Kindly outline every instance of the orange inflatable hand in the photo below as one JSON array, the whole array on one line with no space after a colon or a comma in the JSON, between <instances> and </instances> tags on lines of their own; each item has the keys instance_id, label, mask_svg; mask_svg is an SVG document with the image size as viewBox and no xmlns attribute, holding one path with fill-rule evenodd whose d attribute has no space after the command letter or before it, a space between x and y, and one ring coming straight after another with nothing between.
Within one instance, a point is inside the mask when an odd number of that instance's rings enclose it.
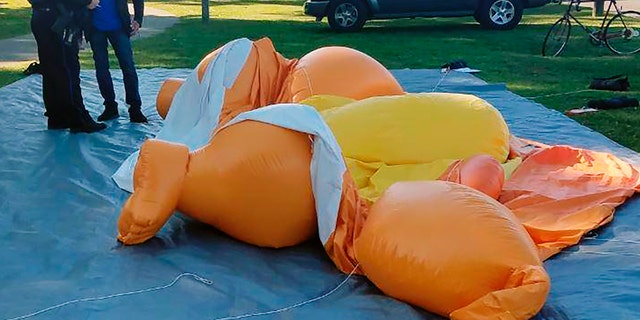
<instances>
[{"instance_id":1,"label":"orange inflatable hand","mask_svg":"<svg viewBox=\"0 0 640 320\"><path fill-rule=\"evenodd\" d=\"M528 319L536 315L536 309L531 306L540 306L544 305L549 289L549 278L542 266L523 266L525 267L516 268L507 281L506 285L507 289L499 290L490 293L475 301L467 306L452 312L449 316L452 320L471 319L477 320L484 319Z\"/></svg>"},{"instance_id":2,"label":"orange inflatable hand","mask_svg":"<svg viewBox=\"0 0 640 320\"><path fill-rule=\"evenodd\" d=\"M149 138L142 146L134 174L134 192L126 202L121 213L118 223L119 232L117 238L125 244L136 244L144 242L155 235L167 221L176 207L181 192L183 180L186 173L189 157L189 151L186 146L175 144Z\"/></svg>"},{"instance_id":3,"label":"orange inflatable hand","mask_svg":"<svg viewBox=\"0 0 640 320\"><path fill-rule=\"evenodd\" d=\"M476 190L480 191L494 199L498 199L502 190L504 182L504 171L499 162L489 155L479 154L463 160L454 162L447 170L446 172L442 174L438 180L453 182L468 186Z\"/></svg>"}]
</instances>

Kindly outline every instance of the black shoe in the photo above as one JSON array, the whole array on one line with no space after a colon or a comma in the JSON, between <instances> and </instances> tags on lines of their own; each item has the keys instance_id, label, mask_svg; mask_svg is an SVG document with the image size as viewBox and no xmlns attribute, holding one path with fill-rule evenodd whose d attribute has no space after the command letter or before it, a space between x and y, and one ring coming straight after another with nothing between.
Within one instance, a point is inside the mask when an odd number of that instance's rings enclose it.
<instances>
[{"instance_id":1,"label":"black shoe","mask_svg":"<svg viewBox=\"0 0 640 320\"><path fill-rule=\"evenodd\" d=\"M86 133L91 133L103 130L107 127L106 124L102 123L95 122L91 117L86 110L82 117L82 119L78 125L72 125L70 129L71 133L79 133L81 132Z\"/></svg>"},{"instance_id":2,"label":"black shoe","mask_svg":"<svg viewBox=\"0 0 640 320\"><path fill-rule=\"evenodd\" d=\"M107 107L103 112L98 118L98 121L106 121L118 118L119 117L119 113L117 107L113 108L114 107Z\"/></svg>"},{"instance_id":3,"label":"black shoe","mask_svg":"<svg viewBox=\"0 0 640 320\"><path fill-rule=\"evenodd\" d=\"M41 69L41 65L37 62L32 62L23 72L24 75L38 74L42 74Z\"/></svg>"},{"instance_id":4,"label":"black shoe","mask_svg":"<svg viewBox=\"0 0 640 320\"><path fill-rule=\"evenodd\" d=\"M47 128L50 130L70 129L71 125L69 121L60 119L53 118L49 118L47 121Z\"/></svg>"},{"instance_id":5,"label":"black shoe","mask_svg":"<svg viewBox=\"0 0 640 320\"><path fill-rule=\"evenodd\" d=\"M128 110L129 114L130 121L136 123L144 123L148 122L148 119L144 116L139 108L130 107Z\"/></svg>"},{"instance_id":6,"label":"black shoe","mask_svg":"<svg viewBox=\"0 0 640 320\"><path fill-rule=\"evenodd\" d=\"M107 128L106 124L102 123L92 122L94 123L88 123L81 126L76 127L72 127L70 128L70 132L75 133L91 133L100 131Z\"/></svg>"}]
</instances>

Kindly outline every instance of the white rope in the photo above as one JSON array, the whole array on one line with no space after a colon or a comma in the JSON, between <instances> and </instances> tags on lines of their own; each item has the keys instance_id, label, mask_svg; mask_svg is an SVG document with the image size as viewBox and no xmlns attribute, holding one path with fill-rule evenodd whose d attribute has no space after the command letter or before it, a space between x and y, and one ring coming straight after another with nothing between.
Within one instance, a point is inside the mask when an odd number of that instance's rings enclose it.
<instances>
[{"instance_id":1,"label":"white rope","mask_svg":"<svg viewBox=\"0 0 640 320\"><path fill-rule=\"evenodd\" d=\"M73 304L82 302L86 302L104 300L119 297L138 294L161 290L168 288L174 285L181 277L189 276L202 283L209 285L213 284L212 281L192 273L182 273L176 277L173 281L166 285L133 291L102 296L77 299L58 304L32 313L12 318L5 319L8 320L17 320L30 318L49 311Z\"/></svg>"},{"instance_id":2,"label":"white rope","mask_svg":"<svg viewBox=\"0 0 640 320\"><path fill-rule=\"evenodd\" d=\"M574 253L594 254L600 255L613 256L629 256L640 257L640 254L636 253L626 252L612 252L592 251L585 251L579 250L581 251L575 251Z\"/></svg>"},{"instance_id":3,"label":"white rope","mask_svg":"<svg viewBox=\"0 0 640 320\"><path fill-rule=\"evenodd\" d=\"M288 311L295 308L300 307L325 298L332 294L344 285L351 277L355 272L359 266L359 262L343 281L330 291L322 295L315 298L294 304L293 305L269 311L264 312L250 313L241 315L233 316L229 316L220 318L216 318L213 320L230 320L247 318L257 316L268 315Z\"/></svg>"},{"instance_id":4,"label":"white rope","mask_svg":"<svg viewBox=\"0 0 640 320\"><path fill-rule=\"evenodd\" d=\"M605 242L616 242L623 243L636 244L640 244L640 241L626 240L608 239L600 239L593 237L585 237L582 239L587 240L591 240Z\"/></svg>"},{"instance_id":5,"label":"white rope","mask_svg":"<svg viewBox=\"0 0 640 320\"><path fill-rule=\"evenodd\" d=\"M600 90L590 89L583 89L585 90L580 90L567 92L551 94L537 96L525 97L523 98L530 99L535 99L548 97L559 96L565 95L578 93L595 91L599 91Z\"/></svg>"},{"instance_id":6,"label":"white rope","mask_svg":"<svg viewBox=\"0 0 640 320\"><path fill-rule=\"evenodd\" d=\"M435 92L438 87L445 78L451 71L451 69L447 68L445 74L441 76L439 80L436 84L432 90L432 92Z\"/></svg>"},{"instance_id":7,"label":"white rope","mask_svg":"<svg viewBox=\"0 0 640 320\"><path fill-rule=\"evenodd\" d=\"M569 251L569 253L578 253L591 254L611 256L619 255L622 256L635 256L640 257L640 254L636 253L628 252L607 252L603 251L581 250L575 251ZM598 234L592 231L587 233L583 238L583 240L588 240L606 242L613 242L633 244L640 244L640 241L629 240L607 239L603 239L597 238Z\"/></svg>"}]
</instances>

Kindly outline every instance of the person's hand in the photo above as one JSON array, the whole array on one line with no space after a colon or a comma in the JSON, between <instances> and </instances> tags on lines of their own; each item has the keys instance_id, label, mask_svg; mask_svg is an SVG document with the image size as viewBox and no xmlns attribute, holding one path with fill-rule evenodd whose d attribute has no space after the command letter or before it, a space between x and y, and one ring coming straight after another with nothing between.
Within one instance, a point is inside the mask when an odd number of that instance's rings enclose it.
<instances>
[{"instance_id":1,"label":"person's hand","mask_svg":"<svg viewBox=\"0 0 640 320\"><path fill-rule=\"evenodd\" d=\"M91 0L91 1L87 6L87 7L89 10L93 10L95 8L99 6L100 0Z\"/></svg>"},{"instance_id":2,"label":"person's hand","mask_svg":"<svg viewBox=\"0 0 640 320\"><path fill-rule=\"evenodd\" d=\"M140 26L140 25L136 20L132 20L131 25L131 30L130 36L134 36L135 35L139 32Z\"/></svg>"}]
</instances>

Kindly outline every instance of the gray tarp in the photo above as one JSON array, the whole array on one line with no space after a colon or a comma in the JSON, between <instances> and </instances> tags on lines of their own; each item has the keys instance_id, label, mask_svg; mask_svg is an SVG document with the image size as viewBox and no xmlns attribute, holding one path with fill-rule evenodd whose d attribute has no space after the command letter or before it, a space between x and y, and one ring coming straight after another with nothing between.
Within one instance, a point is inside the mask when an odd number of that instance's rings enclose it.
<instances>
[{"instance_id":1,"label":"gray tarp","mask_svg":"<svg viewBox=\"0 0 640 320\"><path fill-rule=\"evenodd\" d=\"M39 319L210 319L273 310L317 297L335 288L345 277L330 262L318 241L280 250L263 249L238 242L207 226L176 214L156 237L140 246L123 247L116 240L116 224L120 209L129 194L117 188L110 177L125 158L163 125L155 110L155 96L162 81L169 77L186 77L190 70L151 69L139 71L144 113L151 116L148 124L130 124L122 100L120 110L123 115L102 132L93 134L71 134L67 131L47 131L40 94L40 76L34 75L0 89L0 319L11 319L69 301L73 302L32 317ZM597 240L587 240L547 261L545 265L552 278L552 290L547 304L537 319L640 319L640 232L640 201L635 197L620 208L613 223L597 231ZM640 163L638 154L622 147L559 113L511 93L501 84L490 85L471 75L452 72L441 82L436 91L472 93L485 99L501 110L515 135L551 144L564 144L611 152L636 164ZM385 296L363 277L355 276L328 297L288 311L258 318L265 319L441 319L422 310ZM408 92L431 92L442 76L438 70L393 70L394 74ZM84 100L94 117L101 111L101 101L93 71L82 71ZM83 298L99 297L168 285L179 275L190 271L214 282L210 286L185 276L168 288L95 301L74 301ZM123 99L121 74L116 71L114 77L118 98Z\"/></svg>"}]
</instances>

